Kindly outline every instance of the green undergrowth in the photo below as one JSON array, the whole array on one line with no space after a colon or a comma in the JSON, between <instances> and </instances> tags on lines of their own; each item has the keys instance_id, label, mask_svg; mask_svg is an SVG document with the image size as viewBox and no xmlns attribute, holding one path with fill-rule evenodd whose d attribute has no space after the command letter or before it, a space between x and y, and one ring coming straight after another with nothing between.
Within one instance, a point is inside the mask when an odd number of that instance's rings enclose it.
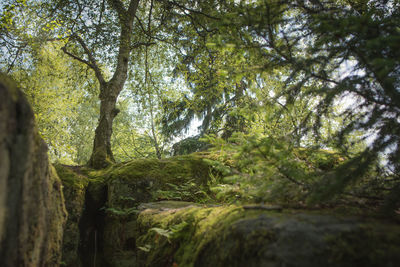
<instances>
[{"instance_id":1,"label":"green undergrowth","mask_svg":"<svg viewBox=\"0 0 400 267\"><path fill-rule=\"evenodd\" d=\"M353 201L365 202L374 199L373 205L381 204L383 197L381 193L371 191L371 183L382 184L382 179L378 178L378 173L372 168L363 170L363 176L356 179L349 179L355 168L350 168L353 159L337 151L315 148L296 147L286 142L267 137L240 135L228 142L217 137L208 136L208 139L213 145L206 159L221 175L216 177L211 177L214 182L210 184L210 189L216 197L217 201L225 203L270 203L282 205L299 205L303 206L332 205L347 202L352 205Z\"/></svg>"}]
</instances>

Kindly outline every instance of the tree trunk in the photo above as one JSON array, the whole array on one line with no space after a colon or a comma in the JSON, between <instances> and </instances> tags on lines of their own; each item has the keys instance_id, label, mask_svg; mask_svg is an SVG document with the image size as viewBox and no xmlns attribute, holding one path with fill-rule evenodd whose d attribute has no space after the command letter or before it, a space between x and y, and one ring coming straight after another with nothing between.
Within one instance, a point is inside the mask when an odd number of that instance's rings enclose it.
<instances>
[{"instance_id":1,"label":"tree trunk","mask_svg":"<svg viewBox=\"0 0 400 267\"><path fill-rule=\"evenodd\" d=\"M115 116L120 112L116 107L117 98L123 86L114 85L113 83L105 83L101 89L100 98L101 102L100 107L100 113L99 122L97 127L95 131L95 135L93 147L93 151L91 157L89 161L89 166L98 169L104 168L116 161L115 160L111 148L111 143L112 127Z\"/></svg>"},{"instance_id":2,"label":"tree trunk","mask_svg":"<svg viewBox=\"0 0 400 267\"><path fill-rule=\"evenodd\" d=\"M123 88L127 77L130 53L133 48L131 42L133 31L133 23L140 0L131 0L127 9L126 9L122 0L107 0L108 3L111 8L118 16L120 29L119 44L116 67L112 78L107 82L104 77L92 50L90 48L79 34L74 34L70 36L71 40L77 41L81 46L88 59L85 59L68 52L65 46L62 49L67 55L89 66L94 72L100 84L100 112L99 123L95 131L95 135L92 154L87 166L97 169L103 168L114 162L115 162L111 148L112 123L115 117L120 111L116 108L116 102L119 94Z\"/></svg>"}]
</instances>

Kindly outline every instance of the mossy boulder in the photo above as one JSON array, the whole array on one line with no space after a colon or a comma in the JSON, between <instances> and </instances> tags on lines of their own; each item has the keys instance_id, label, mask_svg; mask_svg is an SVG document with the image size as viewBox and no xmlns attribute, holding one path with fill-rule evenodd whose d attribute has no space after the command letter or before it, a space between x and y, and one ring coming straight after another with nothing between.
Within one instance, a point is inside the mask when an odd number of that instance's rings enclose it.
<instances>
[{"instance_id":1,"label":"mossy boulder","mask_svg":"<svg viewBox=\"0 0 400 267\"><path fill-rule=\"evenodd\" d=\"M201 190L206 187L205 186L209 177L210 167L203 159L200 155L187 155L160 160L156 159L145 159L135 160L125 163L115 165L101 173L97 171L89 174L93 177L105 177L105 184L107 192L107 200L104 209L106 214L104 223L103 236L104 243L102 245L104 256L110 266L124 266L125 259L130 263L130 259L136 255L136 238L137 234L136 221L139 204L162 199L191 201L202 199L207 194Z\"/></svg>"},{"instance_id":2,"label":"mossy boulder","mask_svg":"<svg viewBox=\"0 0 400 267\"><path fill-rule=\"evenodd\" d=\"M180 156L162 160L154 159L147 159L135 160L115 167L109 172L107 182L109 189L108 203L110 206L130 204L128 203L121 203L121 197L134 197L136 203L140 203L152 201L156 199L169 199L174 198L178 200L193 200L196 196L192 194L185 195L183 191L190 190L190 185L193 185L193 190L198 190L199 187L206 184L209 177L210 167L201 156L195 155L190 155L186 156ZM177 193L175 196L163 195L163 191L173 191Z\"/></svg>"},{"instance_id":3,"label":"mossy boulder","mask_svg":"<svg viewBox=\"0 0 400 267\"><path fill-rule=\"evenodd\" d=\"M61 258L61 245L66 214L60 180L52 165L48 162L47 146L39 136L35 123L33 112L23 94L12 81L5 77L0 75L0 252L1 266L59 266Z\"/></svg>"},{"instance_id":4,"label":"mossy boulder","mask_svg":"<svg viewBox=\"0 0 400 267\"><path fill-rule=\"evenodd\" d=\"M150 204L150 208L141 211L137 220L140 236L136 238L138 254L132 266L308 266L395 266L400 260L400 226L382 221L364 221L358 218L343 218L321 214L314 214L307 212L285 212L269 211L253 206L249 209L239 206L204 207L193 205L189 205L178 207L174 204L169 209L165 203L161 205Z\"/></svg>"},{"instance_id":5,"label":"mossy boulder","mask_svg":"<svg viewBox=\"0 0 400 267\"><path fill-rule=\"evenodd\" d=\"M203 156L197 154L161 159L140 159L114 165L102 170L92 170L87 168L57 165L57 170L63 182L67 209L70 216L67 222L63 247L63 264L67 266L89 266L95 264L101 266L131 266L132 260L136 255L136 239L138 232L136 221L139 211L144 203L160 200L203 201L207 199L206 186L211 169L209 164L203 160Z\"/></svg>"}]
</instances>

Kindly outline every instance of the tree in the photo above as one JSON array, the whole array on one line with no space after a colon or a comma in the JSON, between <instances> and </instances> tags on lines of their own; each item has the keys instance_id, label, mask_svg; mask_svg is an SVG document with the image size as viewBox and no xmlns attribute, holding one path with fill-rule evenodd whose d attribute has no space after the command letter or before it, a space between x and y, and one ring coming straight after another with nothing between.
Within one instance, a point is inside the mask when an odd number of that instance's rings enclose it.
<instances>
[{"instance_id":1,"label":"tree","mask_svg":"<svg viewBox=\"0 0 400 267\"><path fill-rule=\"evenodd\" d=\"M143 46L147 47L155 42L155 40L160 40L170 45L171 41L168 30L175 30L170 28L166 30L162 27L174 12L174 8L181 10L186 8L178 3L167 1L148 1L139 5L139 1L95 1L91 0L59 1L31 1L25 10L27 17L33 21L29 30L29 36L21 36L21 47L34 45L38 46L47 41L61 41L66 42L62 49L66 55L83 64L92 70L99 83L100 93L100 114L98 127L96 128L92 155L89 163L92 167L100 168L115 160L111 148L112 123L119 111L116 105L117 99L128 77L129 63L136 61L132 51ZM157 139L155 125L151 125L151 137L160 157L160 151ZM18 47L14 53L16 59L21 57L21 51ZM153 103L151 94L148 94L147 101L152 108ZM151 114L151 123L155 122L155 114ZM145 76L150 78L151 74L146 71ZM148 89L150 83L146 82L144 86ZM10 62L10 70L15 62ZM15 0L10 0L10 7ZM12 33L19 33L18 28ZM9 45L14 48L14 42ZM156 32L162 32L158 36ZM155 113L152 109L150 113Z\"/></svg>"},{"instance_id":2,"label":"tree","mask_svg":"<svg viewBox=\"0 0 400 267\"><path fill-rule=\"evenodd\" d=\"M165 139L160 130L161 102L164 97L174 99L179 87L178 82L173 82L169 76L170 70L175 61L173 54L170 48L162 43L156 46L144 47L135 51L133 55L135 60L132 64L129 74L129 80L124 91L121 96L119 101L121 109L121 114L116 118L115 133L112 139L113 151L118 153L118 157L121 158L121 153L133 157L160 157L164 156L166 144Z\"/></svg>"},{"instance_id":3,"label":"tree","mask_svg":"<svg viewBox=\"0 0 400 267\"><path fill-rule=\"evenodd\" d=\"M109 1L95 4L93 1L72 1L68 3L64 2L58 2L53 12L60 14L62 11L62 18L65 19L73 13L74 17L68 29L70 33L67 45L63 47L63 51L72 58L85 64L94 71L96 77L99 83L100 92L99 96L100 102L100 113L99 122L95 132L92 155L89 161L89 166L96 168L102 168L115 161L111 148L112 123L115 117L119 112L116 106L117 99L127 79L128 67L130 59L130 54L133 47L132 42L133 24L139 4L139 0L131 0L126 7L123 2L118 0L111 0ZM118 43L116 50L116 61L113 72L110 79L105 76L102 67L99 62L99 44L93 35L99 35L100 38L106 38L100 35L107 30L119 30ZM114 15L118 18L113 22L117 25L108 25L108 28L102 29L106 25L102 18L104 12L111 17ZM82 51L71 51L67 48L69 43L74 43ZM82 37L84 33L92 38L89 42ZM115 46L112 42L108 46Z\"/></svg>"},{"instance_id":4,"label":"tree","mask_svg":"<svg viewBox=\"0 0 400 267\"><path fill-rule=\"evenodd\" d=\"M244 118L239 114L238 109L243 108L244 99L249 100L247 94L251 81L255 77L249 72L244 72L244 67L252 62L251 55L243 56L244 51L229 42L222 47L216 47L215 39L220 35L218 27L222 18L221 14L226 10L220 1L191 1L191 6L196 8L188 8L177 0L170 3L176 6L180 13L175 14L177 26L172 26L180 30L172 38L179 47L178 53L180 61L177 65L174 72L175 76L186 81L190 91L184 93L178 101L164 100L163 132L167 135L176 135L190 127L192 121L196 118L201 120L200 135L215 133L221 133L227 140L234 131L245 131L245 126Z\"/></svg>"},{"instance_id":5,"label":"tree","mask_svg":"<svg viewBox=\"0 0 400 267\"><path fill-rule=\"evenodd\" d=\"M343 124L336 132L336 146L341 147L349 134L362 131L365 139L370 135L370 144L364 148L362 152L336 169L336 179L332 179L330 175L319 185L327 189L320 195L327 199L342 191L350 184L363 178L374 164L378 163L380 156L385 155L388 164L386 168L395 170L385 182L395 195L399 196L400 123L400 100L400 56L399 47L400 33L397 25L400 18L400 4L396 1L317 1L244 1L226 4L227 12L218 15L222 18L236 17L234 22L227 20L220 22L219 38L215 39L218 46L222 47L227 43L233 43L247 51L258 54L259 63L254 71L267 72L284 66L290 73L281 75L281 79L285 84L285 88L278 96L283 102L283 109L301 101L306 97L313 97L316 102L315 108L306 119L312 121L313 127L308 123L299 124L299 129L302 134L313 133L315 140L319 138L324 120L339 101L348 100L340 112ZM390 197L392 208L399 204L400 200Z\"/></svg>"}]
</instances>

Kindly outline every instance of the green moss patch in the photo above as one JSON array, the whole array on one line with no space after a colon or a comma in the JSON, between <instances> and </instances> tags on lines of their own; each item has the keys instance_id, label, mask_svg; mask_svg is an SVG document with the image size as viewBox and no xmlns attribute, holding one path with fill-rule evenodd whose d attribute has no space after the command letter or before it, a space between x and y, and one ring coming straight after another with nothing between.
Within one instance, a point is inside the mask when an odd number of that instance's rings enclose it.
<instances>
[{"instance_id":1,"label":"green moss patch","mask_svg":"<svg viewBox=\"0 0 400 267\"><path fill-rule=\"evenodd\" d=\"M155 159L141 159L135 160L122 164L115 165L106 171L109 175L110 179L129 179L127 180L146 178L156 179L165 182L178 183L184 180L194 179L197 183L205 183L208 177L210 169L209 165L203 160L201 156L193 154L193 155L180 156L161 160Z\"/></svg>"},{"instance_id":2,"label":"green moss patch","mask_svg":"<svg viewBox=\"0 0 400 267\"><path fill-rule=\"evenodd\" d=\"M260 212L256 211L251 211L245 212L241 207L235 206L229 206L213 207L190 205L186 207L177 207L174 205L170 208L165 208L169 203L159 203L164 208L160 209L149 208L140 213L137 222L142 228L147 229L138 239L137 244L139 251L140 266L167 266L175 263L179 266L194 266L195 259L199 257L203 249L207 247L209 243L218 238L221 233L234 222L245 217L250 218L255 216ZM219 265L209 265L212 266L221 266Z\"/></svg>"},{"instance_id":3,"label":"green moss patch","mask_svg":"<svg viewBox=\"0 0 400 267\"><path fill-rule=\"evenodd\" d=\"M81 189L85 188L88 184L89 181L87 177L80 175L76 172L70 167L61 165L57 163L54 167L56 168L57 173L61 180L64 186L68 187L72 187L77 189Z\"/></svg>"}]
</instances>

